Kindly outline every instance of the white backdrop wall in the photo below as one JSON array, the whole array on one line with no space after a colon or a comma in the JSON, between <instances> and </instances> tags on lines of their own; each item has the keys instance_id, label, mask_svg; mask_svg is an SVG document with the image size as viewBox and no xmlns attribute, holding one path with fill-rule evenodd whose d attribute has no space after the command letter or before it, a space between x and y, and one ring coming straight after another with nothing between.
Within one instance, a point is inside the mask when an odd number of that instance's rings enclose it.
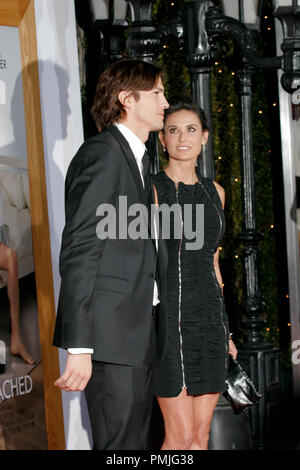
<instances>
[{"instance_id":1,"label":"white backdrop wall","mask_svg":"<svg viewBox=\"0 0 300 470\"><path fill-rule=\"evenodd\" d=\"M44 144L50 236L52 256L52 264L56 305L58 299L60 280L58 265L61 237L64 224L64 181L67 169L70 161L83 141L83 130L79 76L74 0L35 0L35 4L41 100ZM66 444L67 449L74 450L91 449L91 439L90 426L84 396L78 392L63 392L63 404ZM64 370L66 355L65 351L60 351L60 368Z\"/></svg>"},{"instance_id":2,"label":"white backdrop wall","mask_svg":"<svg viewBox=\"0 0 300 470\"><path fill-rule=\"evenodd\" d=\"M291 330L291 337L292 349L294 341L300 340L300 266L296 209L296 175L299 168L300 120L296 121L292 120L292 114L291 95L283 90L280 82L282 71L278 70L279 97L280 115L281 143L285 210L286 236L286 240L288 267L289 291L289 299ZM293 364L293 378L294 396L296 400L300 398L300 364ZM281 46L283 39L283 34L282 27L278 19L276 19L276 33L277 55L282 55Z\"/></svg>"},{"instance_id":3,"label":"white backdrop wall","mask_svg":"<svg viewBox=\"0 0 300 470\"><path fill-rule=\"evenodd\" d=\"M19 32L17 27L0 26L0 156L21 158L27 161L27 153L25 129L25 121L22 80Z\"/></svg>"}]
</instances>

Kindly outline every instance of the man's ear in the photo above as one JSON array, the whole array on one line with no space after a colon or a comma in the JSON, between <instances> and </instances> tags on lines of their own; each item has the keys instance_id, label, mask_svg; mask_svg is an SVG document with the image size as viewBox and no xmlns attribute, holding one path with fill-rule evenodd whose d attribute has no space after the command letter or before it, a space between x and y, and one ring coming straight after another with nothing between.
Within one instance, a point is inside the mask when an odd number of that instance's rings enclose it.
<instances>
[{"instance_id":1,"label":"man's ear","mask_svg":"<svg viewBox=\"0 0 300 470\"><path fill-rule=\"evenodd\" d=\"M119 92L118 97L119 101L120 101L124 108L131 109L135 103L136 102L131 92L125 91L123 90Z\"/></svg>"}]
</instances>

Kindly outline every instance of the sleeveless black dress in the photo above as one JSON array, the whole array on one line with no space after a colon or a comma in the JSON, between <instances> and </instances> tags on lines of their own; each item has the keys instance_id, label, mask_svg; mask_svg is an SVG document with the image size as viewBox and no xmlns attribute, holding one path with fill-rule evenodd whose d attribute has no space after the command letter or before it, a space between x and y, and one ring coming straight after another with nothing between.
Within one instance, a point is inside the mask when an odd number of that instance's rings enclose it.
<instances>
[{"instance_id":1,"label":"sleeveless black dress","mask_svg":"<svg viewBox=\"0 0 300 470\"><path fill-rule=\"evenodd\" d=\"M169 205L178 204L182 207L180 237L174 233L174 223L179 217L170 217L170 237L165 236L168 250L167 294L168 302L168 346L166 356L155 366L155 394L160 397L173 397L178 395L184 387L189 395L223 392L226 388L225 381L227 372L229 341L228 321L221 289L215 274L213 260L215 252L224 233L225 221L220 198L212 180L202 177L193 186L179 182L177 190L174 183L164 171L152 177L158 193L159 203ZM193 242L190 233L197 229L199 239L202 230L204 235L203 246L193 250L189 249L187 243ZM192 212L192 226L187 230L189 222L185 215L185 210L188 206ZM196 217L196 204L203 205L204 214L202 219L201 210Z\"/></svg>"}]
</instances>

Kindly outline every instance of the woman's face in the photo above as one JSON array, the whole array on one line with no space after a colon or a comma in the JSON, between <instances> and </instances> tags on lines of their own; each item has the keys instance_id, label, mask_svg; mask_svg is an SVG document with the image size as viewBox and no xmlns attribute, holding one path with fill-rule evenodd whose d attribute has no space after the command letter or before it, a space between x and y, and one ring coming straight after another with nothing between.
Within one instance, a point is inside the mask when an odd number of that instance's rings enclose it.
<instances>
[{"instance_id":1,"label":"woman's face","mask_svg":"<svg viewBox=\"0 0 300 470\"><path fill-rule=\"evenodd\" d=\"M183 109L175 112L168 116L164 128L164 132L159 132L159 137L162 144L167 149L170 159L185 161L190 160L196 160L200 153L202 145L206 143L208 138L208 131L203 131L201 122L197 114L192 111L186 110Z\"/></svg>"}]
</instances>

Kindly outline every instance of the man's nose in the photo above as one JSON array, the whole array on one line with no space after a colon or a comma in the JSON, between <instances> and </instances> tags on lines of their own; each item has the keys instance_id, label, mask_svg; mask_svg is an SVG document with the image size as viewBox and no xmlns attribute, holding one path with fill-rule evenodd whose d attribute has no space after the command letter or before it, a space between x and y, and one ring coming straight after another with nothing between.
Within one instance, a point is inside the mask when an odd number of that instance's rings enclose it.
<instances>
[{"instance_id":1,"label":"man's nose","mask_svg":"<svg viewBox=\"0 0 300 470\"><path fill-rule=\"evenodd\" d=\"M166 98L165 97L164 95L163 107L166 109L169 107L169 104Z\"/></svg>"}]
</instances>

